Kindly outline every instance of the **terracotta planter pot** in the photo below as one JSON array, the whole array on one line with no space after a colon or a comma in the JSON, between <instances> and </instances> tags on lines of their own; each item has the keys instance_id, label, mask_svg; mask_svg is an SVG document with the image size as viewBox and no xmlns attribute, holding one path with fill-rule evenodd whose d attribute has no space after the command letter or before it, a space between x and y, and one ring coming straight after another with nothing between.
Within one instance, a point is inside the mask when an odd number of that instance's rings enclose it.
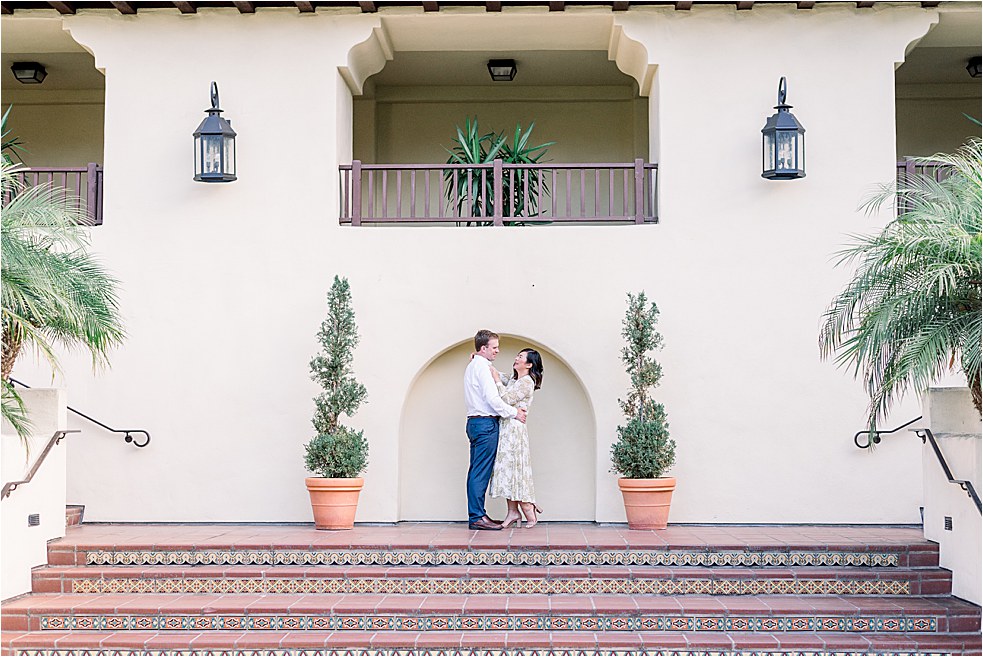
<instances>
[{"instance_id":1,"label":"terracotta planter pot","mask_svg":"<svg viewBox=\"0 0 983 657\"><path fill-rule=\"evenodd\" d=\"M672 496L676 483L676 479L671 477L653 479L633 479L623 478L619 479L619 487L623 495L629 529L647 530L652 529L666 529Z\"/></svg>"},{"instance_id":2,"label":"terracotta planter pot","mask_svg":"<svg viewBox=\"0 0 983 657\"><path fill-rule=\"evenodd\" d=\"M310 496L316 528L320 530L337 530L352 529L356 512L359 494L363 486L363 478L326 478L312 477L304 479Z\"/></svg>"}]
</instances>

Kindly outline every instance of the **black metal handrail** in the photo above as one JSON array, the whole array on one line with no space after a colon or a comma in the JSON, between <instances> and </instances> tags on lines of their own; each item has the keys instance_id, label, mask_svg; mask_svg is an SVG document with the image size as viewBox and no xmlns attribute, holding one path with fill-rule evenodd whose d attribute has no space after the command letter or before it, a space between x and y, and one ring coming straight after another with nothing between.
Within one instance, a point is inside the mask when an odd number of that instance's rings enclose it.
<instances>
[{"instance_id":1,"label":"black metal handrail","mask_svg":"<svg viewBox=\"0 0 983 657\"><path fill-rule=\"evenodd\" d=\"M983 514L983 504L972 482L967 480L959 480L954 478L950 469L943 455L931 430L924 428L912 430L920 437L923 443L928 439L948 481L958 485L971 497L980 513Z\"/></svg>"},{"instance_id":2,"label":"black metal handrail","mask_svg":"<svg viewBox=\"0 0 983 657\"><path fill-rule=\"evenodd\" d=\"M26 479L18 481L14 481L5 483L0 491L0 499L5 499L19 486L30 482L53 447L61 442L61 441L68 433L79 433L79 430L59 430L54 433L47 443L43 451L35 461L28 473Z\"/></svg>"},{"instance_id":3,"label":"black metal handrail","mask_svg":"<svg viewBox=\"0 0 983 657\"><path fill-rule=\"evenodd\" d=\"M880 436L886 434L894 433L920 420L924 416L918 416L918 417L894 429L888 430L873 431L867 430L860 431L855 434L854 439L855 445L859 448L866 449L881 442ZM859 437L864 434L868 434L868 439L867 444L863 445L859 444Z\"/></svg>"},{"instance_id":4,"label":"black metal handrail","mask_svg":"<svg viewBox=\"0 0 983 657\"><path fill-rule=\"evenodd\" d=\"M111 432L124 434L124 438L125 442L134 444L133 445L141 448L148 445L151 439L150 435L147 431L140 429L115 429L69 406L68 405L67 410ZM27 389L31 387L15 379L9 378L10 382L21 386ZM142 434L146 437L142 442L138 442L131 434Z\"/></svg>"}]
</instances>

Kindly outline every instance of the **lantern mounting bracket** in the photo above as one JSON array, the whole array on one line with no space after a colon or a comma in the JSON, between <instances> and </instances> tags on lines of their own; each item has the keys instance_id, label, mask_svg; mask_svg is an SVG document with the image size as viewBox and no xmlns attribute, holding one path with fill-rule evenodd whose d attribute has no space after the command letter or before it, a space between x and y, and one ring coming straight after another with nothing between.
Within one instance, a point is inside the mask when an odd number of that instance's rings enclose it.
<instances>
[{"instance_id":1,"label":"lantern mounting bracket","mask_svg":"<svg viewBox=\"0 0 983 657\"><path fill-rule=\"evenodd\" d=\"M211 110L220 112L222 111L219 106L219 93L217 83L218 82L212 81L211 84L210 98L211 102Z\"/></svg>"}]
</instances>

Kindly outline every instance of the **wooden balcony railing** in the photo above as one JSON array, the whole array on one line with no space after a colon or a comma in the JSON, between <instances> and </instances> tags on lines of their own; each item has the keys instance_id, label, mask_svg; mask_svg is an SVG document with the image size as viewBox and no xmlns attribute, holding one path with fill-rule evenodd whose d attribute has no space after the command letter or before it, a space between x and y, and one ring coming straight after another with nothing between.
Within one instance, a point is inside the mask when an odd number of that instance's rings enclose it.
<instances>
[{"instance_id":1,"label":"wooden balcony railing","mask_svg":"<svg viewBox=\"0 0 983 657\"><path fill-rule=\"evenodd\" d=\"M370 165L357 161L340 167L341 200L340 223L355 226L366 224L524 225L562 223L657 223L657 165L638 159L631 163L513 165L499 160L483 165L424 164Z\"/></svg>"},{"instance_id":2,"label":"wooden balcony railing","mask_svg":"<svg viewBox=\"0 0 983 657\"><path fill-rule=\"evenodd\" d=\"M921 175L930 177L940 182L951 174L951 167L940 162L930 162L908 159L897 162L896 183L900 186L906 179L915 175ZM896 199L896 212L899 217L909 209L905 201L900 197Z\"/></svg>"},{"instance_id":3,"label":"wooden balcony railing","mask_svg":"<svg viewBox=\"0 0 983 657\"><path fill-rule=\"evenodd\" d=\"M91 163L84 167L32 167L19 170L15 174L27 187L50 184L62 190L65 195L71 199L77 199L83 204L92 225L101 225L103 221L103 169L99 164Z\"/></svg>"}]
</instances>

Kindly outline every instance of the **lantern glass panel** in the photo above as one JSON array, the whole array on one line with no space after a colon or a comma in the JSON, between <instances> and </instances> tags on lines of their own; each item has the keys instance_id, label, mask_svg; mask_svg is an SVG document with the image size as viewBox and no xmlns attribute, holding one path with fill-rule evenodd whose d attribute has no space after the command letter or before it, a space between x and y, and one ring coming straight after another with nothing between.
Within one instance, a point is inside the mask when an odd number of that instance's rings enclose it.
<instances>
[{"instance_id":1,"label":"lantern glass panel","mask_svg":"<svg viewBox=\"0 0 983 657\"><path fill-rule=\"evenodd\" d=\"M777 138L777 146L776 150L777 164L776 169L792 170L796 168L796 159L797 139L798 133L795 131L779 131L776 136Z\"/></svg>"},{"instance_id":2,"label":"lantern glass panel","mask_svg":"<svg viewBox=\"0 0 983 657\"><path fill-rule=\"evenodd\" d=\"M202 155L201 136L195 136L194 139L195 144L194 147L195 172L195 176L198 177L201 175L203 167L202 166Z\"/></svg>"},{"instance_id":3,"label":"lantern glass panel","mask_svg":"<svg viewBox=\"0 0 983 657\"><path fill-rule=\"evenodd\" d=\"M222 137L219 135L202 135L202 145L203 171L205 174L222 173Z\"/></svg>"},{"instance_id":4,"label":"lantern glass panel","mask_svg":"<svg viewBox=\"0 0 983 657\"><path fill-rule=\"evenodd\" d=\"M223 139L224 144L223 155L223 160L225 168L225 172L231 174L235 174L235 156L234 139L231 137L227 137Z\"/></svg>"},{"instance_id":5,"label":"lantern glass panel","mask_svg":"<svg viewBox=\"0 0 983 657\"><path fill-rule=\"evenodd\" d=\"M770 132L764 135L764 148L763 157L764 155L763 169L767 171L771 171L775 169L775 138L774 133Z\"/></svg>"},{"instance_id":6,"label":"lantern glass panel","mask_svg":"<svg viewBox=\"0 0 983 657\"><path fill-rule=\"evenodd\" d=\"M797 132L797 154L798 152L797 168L802 170L804 173L806 160L805 153L805 145L804 134L800 132Z\"/></svg>"}]
</instances>

